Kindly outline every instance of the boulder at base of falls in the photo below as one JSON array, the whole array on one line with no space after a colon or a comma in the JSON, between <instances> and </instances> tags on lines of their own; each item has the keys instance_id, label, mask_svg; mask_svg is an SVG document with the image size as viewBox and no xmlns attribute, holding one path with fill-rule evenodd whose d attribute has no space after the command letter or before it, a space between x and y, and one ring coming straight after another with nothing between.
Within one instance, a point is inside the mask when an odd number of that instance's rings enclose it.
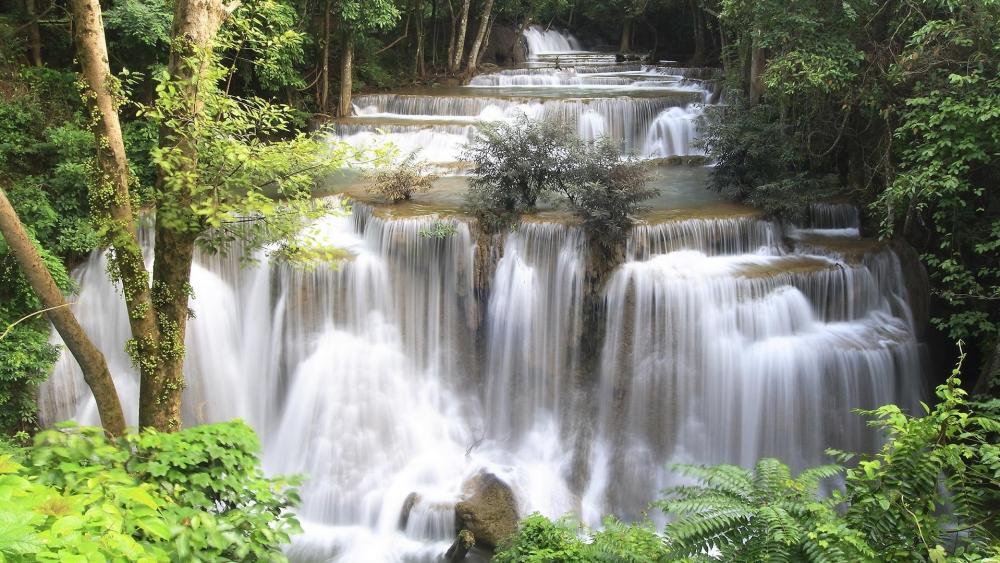
<instances>
[{"instance_id":1,"label":"boulder at base of falls","mask_svg":"<svg viewBox=\"0 0 1000 563\"><path fill-rule=\"evenodd\" d=\"M483 471L465 482L463 486L464 498L455 505L456 531L468 530L473 535L476 545L485 548L495 548L503 539L517 532L518 520L517 504L512 489L492 473Z\"/></svg>"}]
</instances>

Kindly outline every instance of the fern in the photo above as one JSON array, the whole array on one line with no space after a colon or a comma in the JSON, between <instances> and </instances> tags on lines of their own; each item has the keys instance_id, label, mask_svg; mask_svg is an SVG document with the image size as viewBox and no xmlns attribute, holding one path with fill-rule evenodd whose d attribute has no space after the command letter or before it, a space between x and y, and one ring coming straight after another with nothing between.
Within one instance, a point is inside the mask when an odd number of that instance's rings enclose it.
<instances>
[{"instance_id":1,"label":"fern","mask_svg":"<svg viewBox=\"0 0 1000 563\"><path fill-rule=\"evenodd\" d=\"M699 484L692 486L678 486L665 491L665 498L656 505L674 519L666 528L672 558L687 558L718 550L724 561L767 561L771 562L812 561L857 561L874 560L872 552L857 533L843 525L838 525L837 500L821 499L818 492L821 482L842 474L840 466L828 465L810 469L793 478L790 469L778 460L767 458L759 461L752 471L730 465L710 466L674 465L675 471L695 479Z\"/></svg>"}]
</instances>

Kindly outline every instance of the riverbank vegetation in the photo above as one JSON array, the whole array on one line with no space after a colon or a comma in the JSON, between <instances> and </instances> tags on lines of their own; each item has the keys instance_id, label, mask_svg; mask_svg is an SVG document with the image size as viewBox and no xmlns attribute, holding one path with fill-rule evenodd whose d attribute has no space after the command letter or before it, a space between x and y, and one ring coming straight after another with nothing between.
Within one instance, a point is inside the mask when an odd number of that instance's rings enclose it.
<instances>
[{"instance_id":1,"label":"riverbank vegetation","mask_svg":"<svg viewBox=\"0 0 1000 563\"><path fill-rule=\"evenodd\" d=\"M890 404L863 414L888 438L880 451L872 455L829 452L844 465L829 465L805 469L796 475L778 459L761 459L753 469L730 466L675 466L675 474L691 483L668 488L653 506L669 518L661 536L649 523L624 525L611 519L603 531L589 532L568 519L553 522L536 513L522 522L519 532L502 545L496 561L736 561L927 562L994 561L1000 556L1000 516L995 509L1000 499L1000 402L971 400L962 388L958 368L936 392L938 403L915 417ZM832 491L821 490L836 483Z\"/></svg>"},{"instance_id":2,"label":"riverbank vegetation","mask_svg":"<svg viewBox=\"0 0 1000 563\"><path fill-rule=\"evenodd\" d=\"M933 283L935 325L950 341L964 340L972 345L972 368L989 365L1000 349L1000 191L995 184L1000 172L1000 8L991 1L850 2L834 5L824 2L784 2L725 0L717 7L727 47L721 54L729 88L728 104L710 110L704 143L710 156L718 162L713 177L716 189L785 217L796 217L810 200L840 196L866 208L868 233L905 239L920 251ZM995 375L984 369L965 378L980 392L987 392Z\"/></svg>"},{"instance_id":3,"label":"riverbank vegetation","mask_svg":"<svg viewBox=\"0 0 1000 563\"><path fill-rule=\"evenodd\" d=\"M14 562L41 561L284 561L281 548L301 527L288 509L299 503L294 481L264 477L257 458L259 444L252 430L240 422L195 427L171 434L152 431L127 435L121 441L109 440L101 429L66 425L37 434L28 446L19 445L20 436L0 444L0 560Z\"/></svg>"}]
</instances>

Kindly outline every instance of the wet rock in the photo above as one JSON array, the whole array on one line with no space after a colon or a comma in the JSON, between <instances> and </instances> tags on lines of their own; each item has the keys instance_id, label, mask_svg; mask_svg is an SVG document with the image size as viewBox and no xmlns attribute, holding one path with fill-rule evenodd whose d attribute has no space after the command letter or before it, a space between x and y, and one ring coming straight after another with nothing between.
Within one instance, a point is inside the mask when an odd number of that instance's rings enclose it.
<instances>
[{"instance_id":1,"label":"wet rock","mask_svg":"<svg viewBox=\"0 0 1000 563\"><path fill-rule=\"evenodd\" d=\"M493 474L483 471L470 479L463 485L464 499L455 505L456 529L470 532L475 540L475 544L487 548L494 548L504 539L517 531L518 519L517 504L513 492L509 486Z\"/></svg>"},{"instance_id":2,"label":"wet rock","mask_svg":"<svg viewBox=\"0 0 1000 563\"><path fill-rule=\"evenodd\" d=\"M415 492L411 492L406 498L402 507L399 519L399 530L406 530L409 521L410 515L414 506L419 502L421 498L419 494Z\"/></svg>"},{"instance_id":3,"label":"wet rock","mask_svg":"<svg viewBox=\"0 0 1000 563\"><path fill-rule=\"evenodd\" d=\"M470 549L474 547L476 543L474 534L468 530L460 530L455 541L445 554L445 560L449 563L455 563L464 560Z\"/></svg>"},{"instance_id":4,"label":"wet rock","mask_svg":"<svg viewBox=\"0 0 1000 563\"><path fill-rule=\"evenodd\" d=\"M930 283L928 275L917 251L908 243L899 239L891 241L890 246L899 259L904 283L907 291L911 310L918 340L924 340L930 317Z\"/></svg>"},{"instance_id":5,"label":"wet rock","mask_svg":"<svg viewBox=\"0 0 1000 563\"><path fill-rule=\"evenodd\" d=\"M501 66L509 66L523 64L527 58L527 44L522 35L514 25L497 25L492 30L481 59L481 63L489 63Z\"/></svg>"}]
</instances>

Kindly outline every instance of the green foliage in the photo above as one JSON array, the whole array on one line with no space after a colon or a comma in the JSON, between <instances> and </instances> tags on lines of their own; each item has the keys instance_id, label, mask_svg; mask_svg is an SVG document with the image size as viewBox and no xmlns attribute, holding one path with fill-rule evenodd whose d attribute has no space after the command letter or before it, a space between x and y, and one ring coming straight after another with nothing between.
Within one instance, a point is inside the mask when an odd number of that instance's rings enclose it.
<instances>
[{"instance_id":1,"label":"green foliage","mask_svg":"<svg viewBox=\"0 0 1000 563\"><path fill-rule=\"evenodd\" d=\"M947 382L936 389L938 403L932 408L925 406L923 416L911 416L893 404L863 413L873 418L872 425L885 433L887 442L876 455L858 457L856 467L847 471L846 494L837 498L848 504L845 520L851 527L862 532L883 561L941 561L946 560L967 561L1000 556L1000 516L996 509L1000 500L1000 419L995 408L970 401L958 378L961 368L961 361ZM848 455L835 452L844 461L852 458Z\"/></svg>"},{"instance_id":2,"label":"green foliage","mask_svg":"<svg viewBox=\"0 0 1000 563\"><path fill-rule=\"evenodd\" d=\"M1000 334L1000 198L995 184L1000 172L1000 64L1000 45L995 40L1000 31L1000 8L996 7L955 14L954 19L930 21L913 33L898 70L904 76L917 75L911 96L901 103L899 124L894 133L899 149L899 172L872 208L885 211L882 228L891 235L901 220L913 230L921 223L931 240L924 257L937 287L937 292L955 313L935 321L952 339L995 338Z\"/></svg>"},{"instance_id":3,"label":"green foliage","mask_svg":"<svg viewBox=\"0 0 1000 563\"><path fill-rule=\"evenodd\" d=\"M368 183L367 192L389 202L394 203L411 199L412 194L429 190L439 177L432 172L429 164L425 161L418 159L418 152L412 152L400 160L367 172L364 177Z\"/></svg>"},{"instance_id":4,"label":"green foliage","mask_svg":"<svg viewBox=\"0 0 1000 563\"><path fill-rule=\"evenodd\" d=\"M435 220L428 226L422 228L418 231L418 235L425 238L438 239L446 239L454 235L457 231L457 226L453 221Z\"/></svg>"},{"instance_id":5,"label":"green foliage","mask_svg":"<svg viewBox=\"0 0 1000 563\"><path fill-rule=\"evenodd\" d=\"M676 471L695 480L697 484L668 489L664 499L655 504L675 518L666 528L672 558L694 558L716 548L725 561L853 561L872 560L876 554L864 541L862 534L849 528L841 521L833 498L818 498L818 488L821 482L839 475L843 470L837 466L821 466L807 470L793 478L787 466L774 459L761 459L751 471L730 464L711 467L683 465L674 467Z\"/></svg>"},{"instance_id":6,"label":"green foliage","mask_svg":"<svg viewBox=\"0 0 1000 563\"><path fill-rule=\"evenodd\" d=\"M172 78L164 71L157 78L157 100L153 106L140 106L140 114L168 133L151 152L151 161L163 175L153 194L158 222L174 230L200 233L208 229L220 229L228 223L250 217L274 216L280 200L283 206L301 205L304 213L309 206L314 178L325 171L339 167L346 153L344 146L329 146L315 137L296 131L297 115L291 107L274 104L261 98L243 98L227 94L221 87L227 71L216 56L202 53L185 60L190 78ZM191 99L185 93L192 82L197 85L197 99ZM210 60L206 73L198 73L207 56Z\"/></svg>"},{"instance_id":7,"label":"green foliage","mask_svg":"<svg viewBox=\"0 0 1000 563\"><path fill-rule=\"evenodd\" d=\"M473 165L468 201L479 218L493 228L510 226L519 214L533 210L541 197L562 198L581 219L594 240L611 245L623 239L641 202L657 193L646 188L646 169L638 159L620 156L616 146L606 138L592 143L580 140L565 123L549 120L533 121L522 115L514 123L502 122L481 124L476 136L466 148L463 157Z\"/></svg>"},{"instance_id":8,"label":"green foliage","mask_svg":"<svg viewBox=\"0 0 1000 563\"><path fill-rule=\"evenodd\" d=\"M255 79L260 89L267 93L275 93L286 87L303 88L306 84L297 70L304 62L304 47L309 38L298 29L299 17L293 4L279 0L251 0L241 3L228 20L221 33L220 42L228 51L224 59L234 73L239 68L244 86L252 86L251 80Z\"/></svg>"},{"instance_id":9,"label":"green foliage","mask_svg":"<svg viewBox=\"0 0 1000 563\"><path fill-rule=\"evenodd\" d=\"M41 432L29 448L0 447L0 559L7 561L284 561L280 548L300 526L286 510L299 501L291 482L264 478L256 456L259 446L251 429L239 422L197 427L172 434L160 434L150 431L129 435L120 443L108 442L100 429L71 427Z\"/></svg>"},{"instance_id":10,"label":"green foliage","mask_svg":"<svg viewBox=\"0 0 1000 563\"><path fill-rule=\"evenodd\" d=\"M573 520L564 518L554 522L536 512L521 522L518 532L504 541L493 558L494 563L545 563L549 562L570 563L611 562L618 563L631 563L669 561L666 545L650 523L625 524L609 516L604 522L604 530L589 535Z\"/></svg>"},{"instance_id":11,"label":"green foliage","mask_svg":"<svg viewBox=\"0 0 1000 563\"><path fill-rule=\"evenodd\" d=\"M570 207L583 222L583 227L591 236L591 240L608 251L624 241L630 228L635 220L634 216L644 201L655 196L658 192L648 187L648 170L643 162L632 156L621 156L618 147L606 137L592 143L582 143L572 157L575 164L571 172L569 180L561 186L563 195L567 198Z\"/></svg>"},{"instance_id":12,"label":"green foliage","mask_svg":"<svg viewBox=\"0 0 1000 563\"><path fill-rule=\"evenodd\" d=\"M883 236L901 234L922 251L945 314L933 322L953 339L975 339L989 349L1000 331L1000 193L991 187L1000 173L996 158L1000 145L1000 5L990 0L959 2L936 0L887 4L858 0L836 3L807 0L799 2L725 0L722 4L722 25L730 32L729 50L725 55L731 90L748 92L753 52L764 58L763 96L757 105L740 101L711 114L706 130L707 153L719 161L714 180L716 187L742 200L791 217L801 205L829 195L832 178L881 221Z\"/></svg>"},{"instance_id":13,"label":"green foliage","mask_svg":"<svg viewBox=\"0 0 1000 563\"><path fill-rule=\"evenodd\" d=\"M400 10L392 0L345 0L336 3L334 9L339 20L345 22L354 32L367 32L383 30L390 28L399 20Z\"/></svg>"},{"instance_id":14,"label":"green foliage","mask_svg":"<svg viewBox=\"0 0 1000 563\"><path fill-rule=\"evenodd\" d=\"M64 261L77 261L97 246L97 238L88 220L87 186L93 177L94 161L93 139L80 112L79 97L72 74L41 68L26 68L0 77L4 87L0 92L0 184L38 245L46 265L64 291L73 290ZM35 398L36 386L45 379L58 355L58 349L49 344L50 330L45 319L35 316L14 326L0 342L0 432L33 429L37 408ZM0 333L19 320L42 308L4 244L0 239Z\"/></svg>"},{"instance_id":15,"label":"green foliage","mask_svg":"<svg viewBox=\"0 0 1000 563\"><path fill-rule=\"evenodd\" d=\"M519 532L503 544L494 561L680 561L757 563L761 561L860 562L933 562L996 561L1000 556L1000 440L1000 400L971 402L957 377L961 370L961 360L948 381L937 388L938 403L918 416L907 414L894 404L860 413L872 419L871 425L884 433L886 443L877 454L859 456L831 451L841 462L850 462L850 469L833 464L807 469L796 476L778 459L761 459L752 470L734 466L675 465L673 469L690 483L668 489L655 504L670 518L661 537L648 523L626 525L609 518L602 531L590 534L568 518L553 522L536 513L522 521ZM822 491L829 486L837 487L829 496Z\"/></svg>"}]
</instances>

